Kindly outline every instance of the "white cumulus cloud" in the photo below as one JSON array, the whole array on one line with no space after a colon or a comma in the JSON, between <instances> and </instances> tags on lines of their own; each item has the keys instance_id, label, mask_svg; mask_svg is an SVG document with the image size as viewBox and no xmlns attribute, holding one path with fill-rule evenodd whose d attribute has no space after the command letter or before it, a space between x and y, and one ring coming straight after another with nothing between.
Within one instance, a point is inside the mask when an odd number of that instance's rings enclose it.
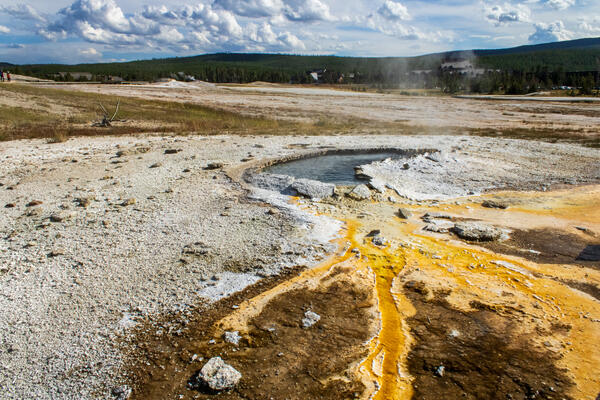
<instances>
[{"instance_id":1,"label":"white cumulus cloud","mask_svg":"<svg viewBox=\"0 0 600 400\"><path fill-rule=\"evenodd\" d=\"M294 21L303 22L326 21L334 20L334 18L331 14L330 9L328 5L319 0L286 0L283 9L283 13L289 20Z\"/></svg>"},{"instance_id":2,"label":"white cumulus cloud","mask_svg":"<svg viewBox=\"0 0 600 400\"><path fill-rule=\"evenodd\" d=\"M77 0L69 6L62 9L45 24L40 24L37 31L42 36L49 40L56 41L74 37L90 43L102 44L116 48L139 49L161 49L168 48L174 51L246 51L250 50L273 51L298 51L306 49L306 45L294 32L286 31L276 32L269 20L277 20L273 16L269 19L267 15L258 23L242 18L244 23L240 23L234 13L224 8L236 3L243 3L245 8L237 9L237 13L251 13L253 7L257 7L261 4L270 7L275 14L287 19L295 18L303 22L332 19L329 8L318 0L301 1L297 0L254 0L242 1L224 0L217 5L202 3L172 7L165 5L155 5L142 7L137 13L125 14L115 0ZM78 55L90 57L94 55L81 53Z\"/></svg>"},{"instance_id":3,"label":"white cumulus cloud","mask_svg":"<svg viewBox=\"0 0 600 400\"><path fill-rule=\"evenodd\" d=\"M85 59L92 60L98 60L102 58L102 53L96 49L91 47L89 48L79 50L79 55Z\"/></svg>"},{"instance_id":4,"label":"white cumulus cloud","mask_svg":"<svg viewBox=\"0 0 600 400\"><path fill-rule=\"evenodd\" d=\"M232 12L237 15L254 18L267 17L275 16L282 13L284 5L283 1L279 0L215 0L213 5Z\"/></svg>"},{"instance_id":5,"label":"white cumulus cloud","mask_svg":"<svg viewBox=\"0 0 600 400\"><path fill-rule=\"evenodd\" d=\"M89 56L101 56L101 53L97 50L94 48L90 48L86 49L83 49L78 52L82 55Z\"/></svg>"},{"instance_id":6,"label":"white cumulus cloud","mask_svg":"<svg viewBox=\"0 0 600 400\"><path fill-rule=\"evenodd\" d=\"M564 10L574 5L575 4L575 0L543 0L544 3L555 9L560 10Z\"/></svg>"},{"instance_id":7,"label":"white cumulus cloud","mask_svg":"<svg viewBox=\"0 0 600 400\"><path fill-rule=\"evenodd\" d=\"M407 7L401 3L393 0L386 0L384 4L379 8L377 12L382 16L387 19L392 20L408 20L410 17Z\"/></svg>"},{"instance_id":8,"label":"white cumulus cloud","mask_svg":"<svg viewBox=\"0 0 600 400\"><path fill-rule=\"evenodd\" d=\"M503 5L485 6L484 9L486 19L498 25L506 24L516 22L529 22L530 20L531 11L526 5L520 4L514 5L507 3Z\"/></svg>"},{"instance_id":9,"label":"white cumulus cloud","mask_svg":"<svg viewBox=\"0 0 600 400\"><path fill-rule=\"evenodd\" d=\"M591 19L585 18L580 18L578 27L584 34L595 35L600 33L600 17L595 17Z\"/></svg>"},{"instance_id":10,"label":"white cumulus cloud","mask_svg":"<svg viewBox=\"0 0 600 400\"><path fill-rule=\"evenodd\" d=\"M0 7L0 11L12 16L12 17L23 20L31 20L41 22L45 22L46 19L37 12L32 6L25 4L20 4L13 6L4 6Z\"/></svg>"},{"instance_id":11,"label":"white cumulus cloud","mask_svg":"<svg viewBox=\"0 0 600 400\"><path fill-rule=\"evenodd\" d=\"M1 25L0 26L0 33L5 33L5 34L10 32L10 29L8 27Z\"/></svg>"},{"instance_id":12,"label":"white cumulus cloud","mask_svg":"<svg viewBox=\"0 0 600 400\"><path fill-rule=\"evenodd\" d=\"M538 23L534 24L535 32L529 36L529 41L533 43L540 43L560 41L569 40L573 37L573 33L567 30L563 22L559 20L549 24L543 23Z\"/></svg>"}]
</instances>

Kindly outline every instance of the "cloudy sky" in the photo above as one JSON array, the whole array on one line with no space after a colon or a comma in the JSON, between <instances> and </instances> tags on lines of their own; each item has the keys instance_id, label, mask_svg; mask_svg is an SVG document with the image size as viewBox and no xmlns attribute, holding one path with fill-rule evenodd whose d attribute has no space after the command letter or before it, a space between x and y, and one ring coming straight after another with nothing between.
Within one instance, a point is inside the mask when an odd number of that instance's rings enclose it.
<instances>
[{"instance_id":1,"label":"cloudy sky","mask_svg":"<svg viewBox=\"0 0 600 400\"><path fill-rule=\"evenodd\" d=\"M2 0L0 4L0 60L16 63L40 63L52 62L69 63L128 60L170 56L182 56L216 52L269 52L303 54L328 54L362 56L406 56L458 49L511 47L519 45L600 36L600 0L536 0L516 1L506 0L240 0L132 0Z\"/></svg>"}]
</instances>

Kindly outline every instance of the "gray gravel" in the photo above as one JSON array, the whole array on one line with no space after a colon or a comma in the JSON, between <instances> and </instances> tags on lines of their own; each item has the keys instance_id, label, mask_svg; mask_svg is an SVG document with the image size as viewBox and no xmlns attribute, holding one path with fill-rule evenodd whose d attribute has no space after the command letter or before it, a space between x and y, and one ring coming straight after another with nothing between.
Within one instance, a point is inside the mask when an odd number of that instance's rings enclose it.
<instances>
[{"instance_id":1,"label":"gray gravel","mask_svg":"<svg viewBox=\"0 0 600 400\"><path fill-rule=\"evenodd\" d=\"M465 183L458 192L446 189L442 182L478 182L476 187L501 186L515 183L537 187L573 179L577 182L597 182L600 178L600 156L597 150L565 145L484 138L431 136L423 137L380 136L360 137L184 137L143 136L107 138L80 138L53 145L40 141L5 142L0 149L0 324L0 385L3 399L72 399L117 398L112 389L126 385L119 369L123 360L117 344L141 319L188 308L196 303L216 300L291 265L313 265L334 247L329 242L341 226L329 218L307 214L278 192L261 189L248 190L225 175L238 167L249 151L263 159L320 151L325 146L349 148L377 147L436 148L457 167L449 173L434 166L441 163L425 158L405 171L423 170L416 182L433 180L446 195L463 194ZM208 163L223 163L225 169L207 170ZM391 183L398 186L397 175L377 172L378 176L391 176ZM167 149L182 149L175 154L164 154ZM302 144L303 150L294 150L291 145Z\"/></svg>"}]
</instances>

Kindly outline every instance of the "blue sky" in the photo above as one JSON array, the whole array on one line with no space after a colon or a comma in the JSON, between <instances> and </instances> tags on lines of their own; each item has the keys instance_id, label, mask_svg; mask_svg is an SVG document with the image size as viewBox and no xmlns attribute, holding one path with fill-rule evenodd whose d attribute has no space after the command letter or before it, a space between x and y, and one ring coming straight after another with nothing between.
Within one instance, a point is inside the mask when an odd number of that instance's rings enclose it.
<instances>
[{"instance_id":1,"label":"blue sky","mask_svg":"<svg viewBox=\"0 0 600 400\"><path fill-rule=\"evenodd\" d=\"M128 60L170 56L183 56L216 52L269 52L303 54L328 54L362 56L408 56L457 49L513 47L519 45L600 36L600 0L528 0L524 1L470 0L433 1L429 0L200 0L193 1L174 0L31 0L27 1L5 0L0 3L0 60L15 63L71 63Z\"/></svg>"}]
</instances>

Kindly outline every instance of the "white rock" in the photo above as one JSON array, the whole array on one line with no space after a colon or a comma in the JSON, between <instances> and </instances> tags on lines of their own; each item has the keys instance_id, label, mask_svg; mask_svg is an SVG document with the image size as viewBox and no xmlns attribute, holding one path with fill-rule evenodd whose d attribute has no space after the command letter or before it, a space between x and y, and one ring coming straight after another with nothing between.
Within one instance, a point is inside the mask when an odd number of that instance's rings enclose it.
<instances>
[{"instance_id":1,"label":"white rock","mask_svg":"<svg viewBox=\"0 0 600 400\"><path fill-rule=\"evenodd\" d=\"M367 200L371 198L371 193L369 189L366 185L362 184L361 185L357 185L349 194L348 192L348 197L352 198L352 199L360 201Z\"/></svg>"},{"instance_id":2,"label":"white rock","mask_svg":"<svg viewBox=\"0 0 600 400\"><path fill-rule=\"evenodd\" d=\"M313 326L315 324L321 319L320 315L317 314L310 310L305 312L304 317L302 320L303 327L305 328L309 328Z\"/></svg>"},{"instance_id":3,"label":"white rock","mask_svg":"<svg viewBox=\"0 0 600 400\"><path fill-rule=\"evenodd\" d=\"M462 222L464 223L455 223L453 230L460 238L467 240L478 241L491 241L499 239L502 235L503 232L498 228L480 223Z\"/></svg>"},{"instance_id":4,"label":"white rock","mask_svg":"<svg viewBox=\"0 0 600 400\"><path fill-rule=\"evenodd\" d=\"M301 195L308 198L313 199L320 199L327 198L333 196L335 189L335 185L313 180L307 179L297 179L292 183L291 188Z\"/></svg>"},{"instance_id":5,"label":"white rock","mask_svg":"<svg viewBox=\"0 0 600 400\"><path fill-rule=\"evenodd\" d=\"M229 343L233 344L237 346L242 338L239 333L238 331L234 331L230 332L225 332L224 335L224 340Z\"/></svg>"},{"instance_id":6,"label":"white rock","mask_svg":"<svg viewBox=\"0 0 600 400\"><path fill-rule=\"evenodd\" d=\"M241 373L231 366L227 364L219 357L213 357L204 365L197 377L199 383L202 383L206 385L211 389L217 391L229 390L237 385L242 376Z\"/></svg>"}]
</instances>

